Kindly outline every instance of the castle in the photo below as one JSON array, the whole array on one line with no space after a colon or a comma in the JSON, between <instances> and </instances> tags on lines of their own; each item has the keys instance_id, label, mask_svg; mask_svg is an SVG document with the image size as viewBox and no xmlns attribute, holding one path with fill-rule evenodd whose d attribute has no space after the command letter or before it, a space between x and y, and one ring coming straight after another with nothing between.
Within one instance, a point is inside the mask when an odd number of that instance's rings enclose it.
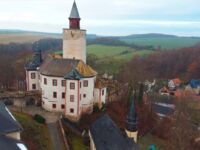
<instances>
[{"instance_id":1,"label":"castle","mask_svg":"<svg viewBox=\"0 0 200 150\"><path fill-rule=\"evenodd\" d=\"M86 56L86 30L80 29L80 18L76 3L74 2L69 19L69 29L63 29L63 54L62 58L57 58L52 55L43 60L40 48L34 51L33 59L27 64L25 68L26 72L26 77L27 91L40 91L42 94L42 107L46 110L52 112L61 112L68 118L72 120L79 120L82 114L91 113L95 104L102 105L106 100L106 87L102 86L98 83L97 76L97 72L87 65Z\"/></svg>"}]
</instances>

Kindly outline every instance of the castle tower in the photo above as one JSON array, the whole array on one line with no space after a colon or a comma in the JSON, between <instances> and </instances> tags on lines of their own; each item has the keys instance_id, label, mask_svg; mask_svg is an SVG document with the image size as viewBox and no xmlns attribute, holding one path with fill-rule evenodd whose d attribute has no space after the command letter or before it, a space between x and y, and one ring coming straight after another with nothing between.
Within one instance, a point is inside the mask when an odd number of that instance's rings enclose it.
<instances>
[{"instance_id":1,"label":"castle tower","mask_svg":"<svg viewBox=\"0 0 200 150\"><path fill-rule=\"evenodd\" d=\"M84 61L86 64L86 30L81 30L80 27L80 22L81 18L80 18L76 3L75 0L73 4L73 5L69 19L69 29L63 29L63 58L74 59L78 59Z\"/></svg>"},{"instance_id":2,"label":"castle tower","mask_svg":"<svg viewBox=\"0 0 200 150\"><path fill-rule=\"evenodd\" d=\"M125 128L126 128L125 130L128 137L134 140L135 143L137 143L137 141L138 127L137 129L138 120L136 112L134 102L134 98L131 102L131 106L125 122Z\"/></svg>"}]
</instances>

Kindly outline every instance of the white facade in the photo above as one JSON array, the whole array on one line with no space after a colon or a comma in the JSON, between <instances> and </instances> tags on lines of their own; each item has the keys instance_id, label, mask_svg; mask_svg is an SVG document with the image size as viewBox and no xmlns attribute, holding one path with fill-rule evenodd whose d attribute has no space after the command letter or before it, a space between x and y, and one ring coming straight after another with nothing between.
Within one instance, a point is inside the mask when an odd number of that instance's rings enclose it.
<instances>
[{"instance_id":1,"label":"white facade","mask_svg":"<svg viewBox=\"0 0 200 150\"><path fill-rule=\"evenodd\" d=\"M60 112L64 112L64 108L62 108L62 105L65 105L65 98L62 97L62 93L65 93L65 86L62 86L62 80L64 80L64 78L58 77L52 77L41 75L40 76L40 83L42 91L42 107L47 110L49 111ZM57 84L56 86L54 85L53 84L53 80L56 80ZM54 96L54 93L56 93L56 96Z\"/></svg>"},{"instance_id":2,"label":"white facade","mask_svg":"<svg viewBox=\"0 0 200 150\"><path fill-rule=\"evenodd\" d=\"M88 109L92 109L94 102L94 97L93 92L94 94L94 89L95 77L88 78L84 78L80 80L65 80L64 78L58 77L52 77L41 75L40 76L40 84L42 91L42 106L45 110L57 112L62 112L67 116L75 117L79 117L82 113L86 113ZM56 87L53 83L53 79L55 83L55 79L56 81ZM63 85L62 82L66 82L66 85Z\"/></svg>"},{"instance_id":3,"label":"white facade","mask_svg":"<svg viewBox=\"0 0 200 150\"><path fill-rule=\"evenodd\" d=\"M94 99L95 97L94 102L97 103L101 103L105 104L106 102L106 94L107 90L104 86L104 88L95 88L94 91Z\"/></svg>"},{"instance_id":4,"label":"white facade","mask_svg":"<svg viewBox=\"0 0 200 150\"><path fill-rule=\"evenodd\" d=\"M27 87L27 91L35 91L40 90L39 78L39 74L38 71L26 71L26 81L27 85L26 83Z\"/></svg>"},{"instance_id":5,"label":"white facade","mask_svg":"<svg viewBox=\"0 0 200 150\"><path fill-rule=\"evenodd\" d=\"M86 63L86 31L84 30L78 30L68 29L64 29L63 32L63 58L75 59L79 59Z\"/></svg>"}]
</instances>

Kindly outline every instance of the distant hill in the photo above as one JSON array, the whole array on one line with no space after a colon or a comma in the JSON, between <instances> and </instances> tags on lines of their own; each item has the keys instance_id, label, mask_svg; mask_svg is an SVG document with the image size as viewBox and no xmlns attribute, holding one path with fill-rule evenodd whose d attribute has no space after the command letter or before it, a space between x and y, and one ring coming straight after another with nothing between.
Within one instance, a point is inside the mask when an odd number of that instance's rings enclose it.
<instances>
[{"instance_id":1,"label":"distant hill","mask_svg":"<svg viewBox=\"0 0 200 150\"><path fill-rule=\"evenodd\" d=\"M125 39L124 38L128 39L129 37L129 39L134 38L176 38L179 36L164 34L154 33L151 33L147 34L135 34L122 37L119 38Z\"/></svg>"},{"instance_id":2,"label":"distant hill","mask_svg":"<svg viewBox=\"0 0 200 150\"><path fill-rule=\"evenodd\" d=\"M126 36L101 36L94 34L88 34L87 37L88 43L94 42L92 44L112 45L117 46L127 46L126 44L122 45L121 43L120 45L120 41L127 43L129 45L135 45L141 47L153 47L154 49L159 48L164 49L162 50L170 49L174 49L186 47L190 47L200 43L200 37L185 37L173 35L164 34L156 33L151 33L147 34L134 34ZM59 39L63 38L61 33L47 33L31 31L17 30L0 30L0 44L6 44L12 42L17 43L21 43L30 42L32 43L38 40L43 39L52 38ZM112 42L112 44L109 44L109 42Z\"/></svg>"}]
</instances>

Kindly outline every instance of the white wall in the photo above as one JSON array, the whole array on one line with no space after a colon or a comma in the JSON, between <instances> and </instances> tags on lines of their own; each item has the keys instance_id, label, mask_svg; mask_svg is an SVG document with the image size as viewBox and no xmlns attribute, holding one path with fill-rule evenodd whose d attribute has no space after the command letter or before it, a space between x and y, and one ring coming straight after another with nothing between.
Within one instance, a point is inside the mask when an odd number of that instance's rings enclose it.
<instances>
[{"instance_id":1,"label":"white wall","mask_svg":"<svg viewBox=\"0 0 200 150\"><path fill-rule=\"evenodd\" d=\"M87 78L81 79L81 87L80 92L81 90L80 94L81 92L81 104L83 108L86 107L91 107L89 106L93 105L94 101L94 94L93 96L94 92L94 83L95 77L90 77L92 78ZM88 87L84 87L84 80L87 80L88 82ZM84 99L84 94L86 94L86 96Z\"/></svg>"},{"instance_id":2,"label":"white wall","mask_svg":"<svg viewBox=\"0 0 200 150\"><path fill-rule=\"evenodd\" d=\"M74 117L79 115L81 111L80 109L81 109L79 93L80 93L79 82L78 80L67 80L67 88L66 101L66 105L67 105L65 114L69 116L74 116ZM75 89L70 89L70 83L74 83L75 85ZM74 102L71 102L70 99L70 95L74 95ZM71 114L70 109L74 109L74 113L73 111Z\"/></svg>"},{"instance_id":3,"label":"white wall","mask_svg":"<svg viewBox=\"0 0 200 150\"><path fill-rule=\"evenodd\" d=\"M20 132L14 132L6 134L6 136L13 138L17 140L21 140L20 136Z\"/></svg>"},{"instance_id":4,"label":"white wall","mask_svg":"<svg viewBox=\"0 0 200 150\"><path fill-rule=\"evenodd\" d=\"M62 92L65 92L65 86L62 86L62 80L64 80L64 78L56 77L52 77L41 75L40 78L41 79L40 82L42 90L42 102L43 100L44 104L42 104L43 108L49 111L53 111L62 112L65 110L60 108L63 103L65 106L65 99L62 98ZM53 86L52 81L54 79L58 80L57 81L57 86ZM57 92L57 98L53 98L53 92ZM48 79L47 80L47 85L44 84L44 78ZM56 104L56 108L54 108L53 109L52 104Z\"/></svg>"},{"instance_id":5,"label":"white wall","mask_svg":"<svg viewBox=\"0 0 200 150\"><path fill-rule=\"evenodd\" d=\"M94 102L97 103L101 103L99 102L103 103L106 103L106 101L107 89L105 88L95 88L94 91ZM104 90L104 95L103 93Z\"/></svg>"},{"instance_id":6,"label":"white wall","mask_svg":"<svg viewBox=\"0 0 200 150\"><path fill-rule=\"evenodd\" d=\"M39 75L38 71L26 71L26 79L27 91L31 91L40 90L39 79ZM35 79L32 79L31 76L32 73L35 73ZM36 89L34 90L32 87L33 83L34 84L36 85Z\"/></svg>"},{"instance_id":7,"label":"white wall","mask_svg":"<svg viewBox=\"0 0 200 150\"><path fill-rule=\"evenodd\" d=\"M96 150L96 149L92 136L90 131L89 130L90 143L90 150Z\"/></svg>"},{"instance_id":8,"label":"white wall","mask_svg":"<svg viewBox=\"0 0 200 150\"><path fill-rule=\"evenodd\" d=\"M63 32L63 58L68 58L73 59L73 58L82 60L83 61L86 63L86 31L84 30L76 30L64 29Z\"/></svg>"}]
</instances>

